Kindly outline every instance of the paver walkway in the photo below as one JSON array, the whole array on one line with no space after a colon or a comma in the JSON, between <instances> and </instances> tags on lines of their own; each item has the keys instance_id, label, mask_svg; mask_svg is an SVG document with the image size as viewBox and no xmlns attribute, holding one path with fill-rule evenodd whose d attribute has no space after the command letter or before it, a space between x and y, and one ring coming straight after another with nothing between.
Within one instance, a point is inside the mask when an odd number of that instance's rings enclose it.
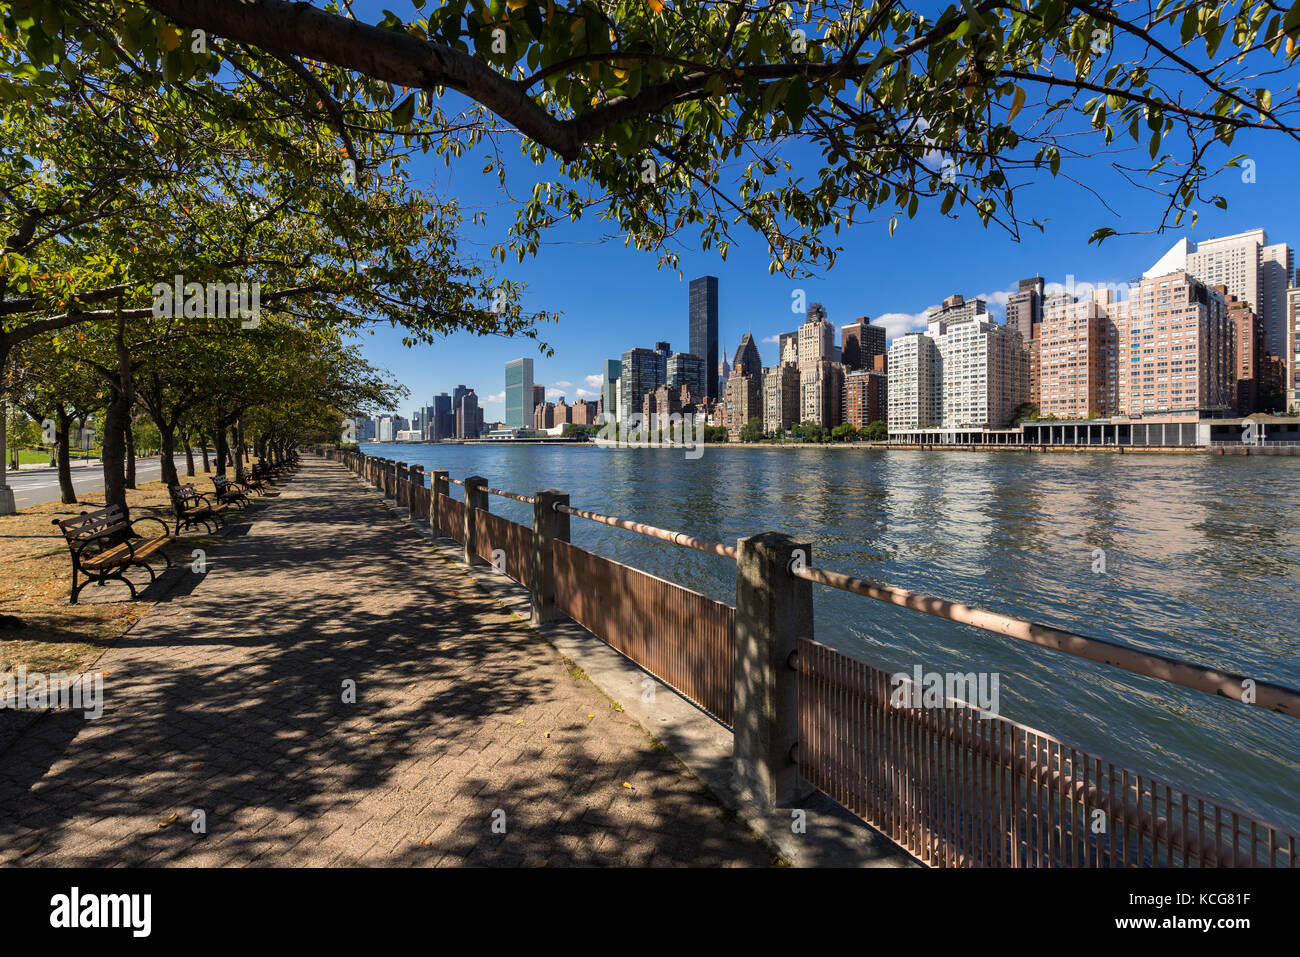
<instances>
[{"instance_id":1,"label":"paver walkway","mask_svg":"<svg viewBox=\"0 0 1300 957\"><path fill-rule=\"evenodd\" d=\"M516 621L394 517L343 468L308 455L300 472L243 536L233 536L209 557L208 576L188 593L163 602L101 659L106 707L103 717L88 721L78 712L48 712L0 752L0 863L28 865L717 865L769 863L768 852L635 724L587 682L571 675L555 651ZM356 704L343 703L344 681L356 681ZM192 830L196 809L206 815L206 835Z\"/></svg>"}]
</instances>

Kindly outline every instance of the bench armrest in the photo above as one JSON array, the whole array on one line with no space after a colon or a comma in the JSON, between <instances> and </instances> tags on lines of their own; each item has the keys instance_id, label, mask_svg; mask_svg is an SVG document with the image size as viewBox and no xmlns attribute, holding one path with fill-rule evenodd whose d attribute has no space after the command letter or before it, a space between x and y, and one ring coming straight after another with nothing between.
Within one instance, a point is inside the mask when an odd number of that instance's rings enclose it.
<instances>
[{"instance_id":1,"label":"bench armrest","mask_svg":"<svg viewBox=\"0 0 1300 957\"><path fill-rule=\"evenodd\" d=\"M130 523L130 527L132 534L142 538L145 536L140 536L136 531L134 526L139 523L152 521L158 523L162 529L162 537L166 538L169 537L167 524L159 518L152 516L145 516L135 520Z\"/></svg>"}]
</instances>

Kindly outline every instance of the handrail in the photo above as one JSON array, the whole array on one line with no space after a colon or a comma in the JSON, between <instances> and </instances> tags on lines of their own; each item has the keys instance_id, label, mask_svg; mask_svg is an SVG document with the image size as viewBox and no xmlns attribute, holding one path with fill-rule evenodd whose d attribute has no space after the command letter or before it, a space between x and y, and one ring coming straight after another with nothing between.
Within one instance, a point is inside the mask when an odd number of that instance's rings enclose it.
<instances>
[{"instance_id":1,"label":"handrail","mask_svg":"<svg viewBox=\"0 0 1300 957\"><path fill-rule=\"evenodd\" d=\"M535 504L535 498L506 491L485 487L482 490L488 493L528 504Z\"/></svg>"},{"instance_id":2,"label":"handrail","mask_svg":"<svg viewBox=\"0 0 1300 957\"><path fill-rule=\"evenodd\" d=\"M1243 701L1245 682L1251 680L1255 706L1300 718L1300 690L1221 671L1142 651L1112 642L1054 628L1011 616L950 602L892 586L860 579L821 569L803 567L790 570L796 577L914 610L1139 674L1167 681L1207 693Z\"/></svg>"},{"instance_id":3,"label":"handrail","mask_svg":"<svg viewBox=\"0 0 1300 957\"><path fill-rule=\"evenodd\" d=\"M1300 690L1147 652L1113 642L1047 626L1016 617L956 603L893 586L806 566L790 569L793 576L994 633L1207 693L1240 701L1245 697L1247 681L1254 696L1254 706L1300 718ZM556 503L552 506L555 511L623 529L685 547L736 560L737 548L654 526ZM534 498L485 487L486 492L534 505ZM464 481L449 479L449 483L464 486Z\"/></svg>"},{"instance_id":4,"label":"handrail","mask_svg":"<svg viewBox=\"0 0 1300 957\"><path fill-rule=\"evenodd\" d=\"M552 507L557 511L631 531L682 546L732 559L736 559L737 547L712 542L677 532L633 521L575 508L556 502Z\"/></svg>"}]
</instances>

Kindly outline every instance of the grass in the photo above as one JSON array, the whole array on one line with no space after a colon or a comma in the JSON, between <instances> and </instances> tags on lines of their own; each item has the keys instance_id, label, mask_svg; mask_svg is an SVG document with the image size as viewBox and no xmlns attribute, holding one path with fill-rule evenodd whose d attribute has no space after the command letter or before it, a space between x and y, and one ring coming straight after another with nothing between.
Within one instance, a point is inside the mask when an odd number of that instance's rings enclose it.
<instances>
[{"instance_id":1,"label":"grass","mask_svg":"<svg viewBox=\"0 0 1300 957\"><path fill-rule=\"evenodd\" d=\"M0 615L20 619L21 628L0 627L0 674L21 665L34 672L80 672L88 670L101 654L148 612L153 603L130 600L129 590L119 582L82 589L79 605L68 604L71 587L71 561L65 538L52 521L104 506L102 489L83 494L76 506L53 502L32 506L10 516L0 516ZM132 519L156 516L174 527L167 489L160 481L142 483L138 489L126 491ZM169 544L166 549L174 564L186 563L195 546L211 550L221 539L191 530ZM182 476L182 482L193 481L202 488L212 473L200 471L196 476ZM126 574L139 586L149 576L141 569ZM141 525L141 532L153 532L158 526L152 522ZM104 602L99 595L121 596L121 601ZM233 513L227 517L232 525L244 519Z\"/></svg>"}]
</instances>

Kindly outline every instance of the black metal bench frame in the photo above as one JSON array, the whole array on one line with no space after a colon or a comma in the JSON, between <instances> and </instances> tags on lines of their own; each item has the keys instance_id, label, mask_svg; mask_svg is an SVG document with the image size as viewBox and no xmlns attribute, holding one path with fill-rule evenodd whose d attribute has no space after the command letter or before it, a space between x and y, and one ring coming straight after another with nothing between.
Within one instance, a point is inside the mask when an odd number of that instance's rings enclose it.
<instances>
[{"instance_id":1,"label":"black metal bench frame","mask_svg":"<svg viewBox=\"0 0 1300 957\"><path fill-rule=\"evenodd\" d=\"M221 506L213 502L207 493L200 493L192 483L168 486L169 493L176 516L175 535L179 536L182 526L187 530L201 526L210 533L225 525L225 519L219 510ZM193 509L206 509L197 515L186 514Z\"/></svg>"},{"instance_id":2,"label":"black metal bench frame","mask_svg":"<svg viewBox=\"0 0 1300 957\"><path fill-rule=\"evenodd\" d=\"M71 554L73 565L72 588L69 604L76 604L80 592L85 586L93 583L102 587L108 580L118 580L126 584L134 601L138 596L136 586L123 574L129 567L142 567L149 573L151 584L158 576L147 559L154 554L162 554L168 568L172 567L172 561L163 548L156 549L146 558L138 558L135 553L137 544L153 541L136 532L135 524L148 521L157 522L162 528L162 539L171 539L166 522L153 516L127 521L120 506L111 506L94 512L82 512L78 518L51 521L63 531ZM101 569L87 568L83 563L97 555L123 544L129 549L126 560ZM87 579L78 585L78 573ZM84 554L93 547L97 549L92 555Z\"/></svg>"}]
</instances>

